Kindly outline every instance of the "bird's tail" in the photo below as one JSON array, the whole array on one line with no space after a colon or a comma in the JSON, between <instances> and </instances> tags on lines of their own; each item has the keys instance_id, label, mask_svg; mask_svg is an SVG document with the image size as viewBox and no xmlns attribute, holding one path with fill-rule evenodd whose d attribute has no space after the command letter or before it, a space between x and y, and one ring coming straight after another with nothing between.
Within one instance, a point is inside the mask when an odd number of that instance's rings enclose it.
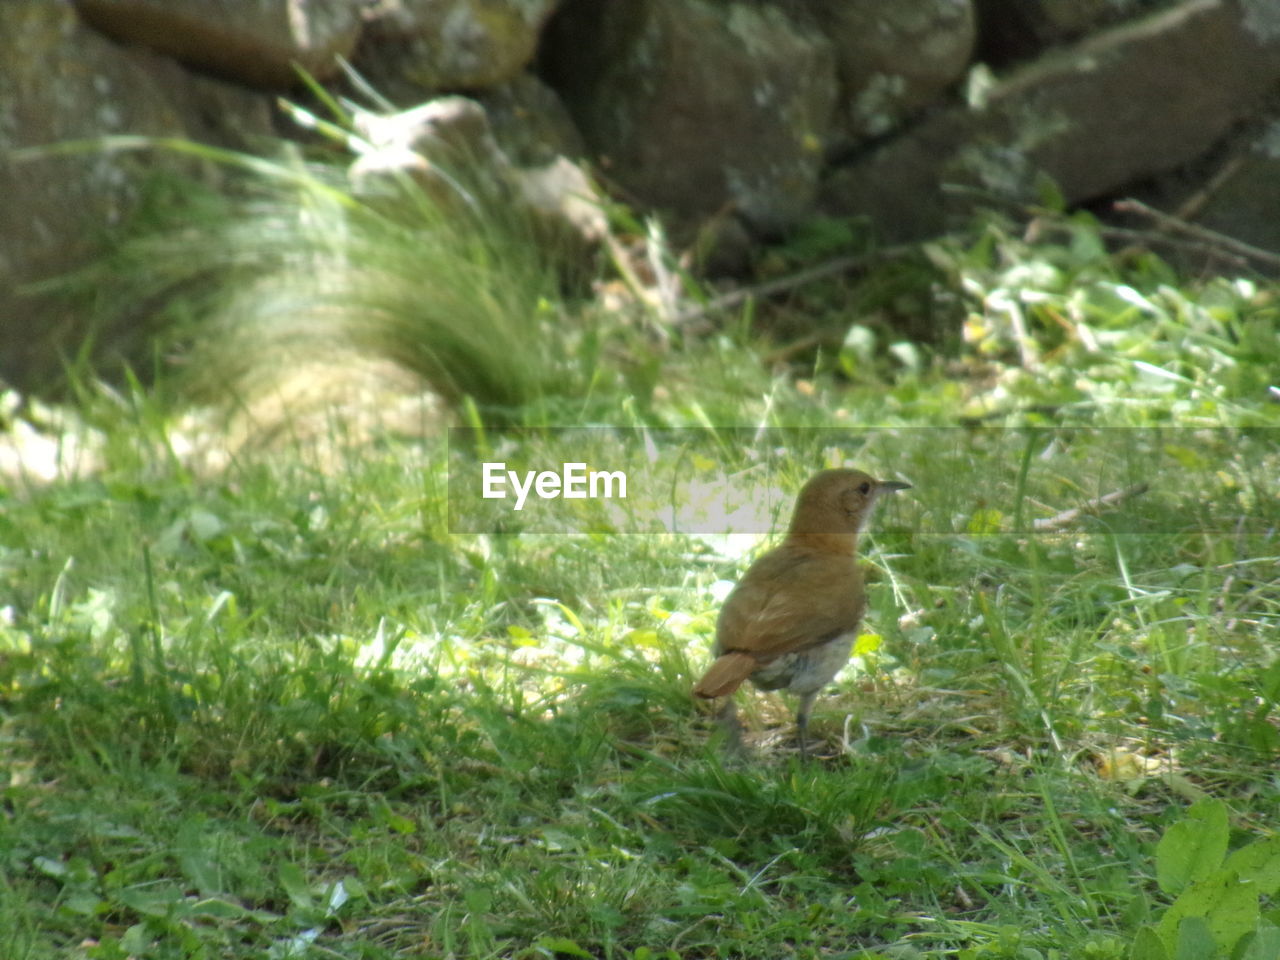
<instances>
[{"instance_id":1,"label":"bird's tail","mask_svg":"<svg viewBox=\"0 0 1280 960\"><path fill-rule=\"evenodd\" d=\"M714 661L703 676L693 688L693 693L698 697L710 699L731 694L758 668L759 662L751 655L737 651L724 654Z\"/></svg>"}]
</instances>

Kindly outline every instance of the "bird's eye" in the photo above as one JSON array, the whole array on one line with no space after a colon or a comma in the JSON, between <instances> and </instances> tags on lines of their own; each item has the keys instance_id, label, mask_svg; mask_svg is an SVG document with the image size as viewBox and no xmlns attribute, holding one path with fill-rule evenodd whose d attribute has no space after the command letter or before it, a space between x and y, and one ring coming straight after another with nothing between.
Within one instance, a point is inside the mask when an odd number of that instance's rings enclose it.
<instances>
[{"instance_id":1,"label":"bird's eye","mask_svg":"<svg viewBox=\"0 0 1280 960\"><path fill-rule=\"evenodd\" d=\"M865 495L869 493L871 486L869 482L863 481L858 488L861 493Z\"/></svg>"}]
</instances>

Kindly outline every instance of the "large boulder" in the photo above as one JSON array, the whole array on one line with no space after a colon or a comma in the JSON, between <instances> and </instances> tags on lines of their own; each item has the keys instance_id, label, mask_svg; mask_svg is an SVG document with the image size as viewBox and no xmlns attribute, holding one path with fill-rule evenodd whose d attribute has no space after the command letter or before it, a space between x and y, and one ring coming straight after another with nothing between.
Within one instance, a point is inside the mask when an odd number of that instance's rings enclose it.
<instances>
[{"instance_id":1,"label":"large boulder","mask_svg":"<svg viewBox=\"0 0 1280 960\"><path fill-rule=\"evenodd\" d=\"M484 107L492 122L495 138L506 153L519 165L535 165L549 162L560 156L579 158L585 155L584 141L567 110L555 91L534 75L526 73L505 84L479 93L474 96Z\"/></svg>"},{"instance_id":2,"label":"large boulder","mask_svg":"<svg viewBox=\"0 0 1280 960\"><path fill-rule=\"evenodd\" d=\"M1257 141L1254 147L1241 157L1238 166L1234 167L1219 188L1212 192L1195 217L1198 222L1210 228L1272 251L1280 252L1280 143L1274 133Z\"/></svg>"},{"instance_id":3,"label":"large boulder","mask_svg":"<svg viewBox=\"0 0 1280 960\"><path fill-rule=\"evenodd\" d=\"M1273 108L1271 118L1260 130L1257 125L1245 130L1201 161L1142 185L1132 192L1135 197L1161 210L1173 211L1179 217L1269 251L1280 253L1280 119ZM1205 259L1192 252L1187 256L1196 269L1202 268ZM1221 267L1222 261L1209 264L1214 268Z\"/></svg>"},{"instance_id":4,"label":"large boulder","mask_svg":"<svg viewBox=\"0 0 1280 960\"><path fill-rule=\"evenodd\" d=\"M355 66L392 99L421 100L425 92L487 89L511 81L533 60L541 30L560 0L397 0L372 5Z\"/></svg>"},{"instance_id":5,"label":"large boulder","mask_svg":"<svg viewBox=\"0 0 1280 960\"><path fill-rule=\"evenodd\" d=\"M836 101L835 61L830 42L815 29L788 18L778 7L751 3L702 0L576 0L565 7L551 25L541 63L544 75L560 93L604 171L638 201L694 221L731 205L760 232L767 234L783 231L810 212Z\"/></svg>"},{"instance_id":6,"label":"large boulder","mask_svg":"<svg viewBox=\"0 0 1280 960\"><path fill-rule=\"evenodd\" d=\"M142 51L124 50L82 25L68 6L43 0L8 0L0 5L0 138L0 286L0 378L26 387L37 386L59 370L59 353L74 357L87 337L84 315L60 299L34 292L35 286L64 276L101 251L112 230L130 217L151 174L160 169L191 171L190 163L160 154L89 149L70 155L44 155L15 160L9 151L119 134L198 137L235 143L238 132L249 138L270 128L266 103L232 86L189 76L172 63Z\"/></svg>"},{"instance_id":7,"label":"large boulder","mask_svg":"<svg viewBox=\"0 0 1280 960\"><path fill-rule=\"evenodd\" d=\"M1239 121L1250 115L1280 80L1280 30L1270 28L1267 11L1254 0L1189 0L1167 11L1106 31L1056 55L1044 57L994 84L976 103L943 111L835 172L824 185L821 203L829 213L870 217L887 240L915 239L945 229L949 213L966 213L977 199L1003 197L1018 201L1034 198L1039 176L1048 174L1069 204L1099 198L1197 157Z\"/></svg>"},{"instance_id":8,"label":"large boulder","mask_svg":"<svg viewBox=\"0 0 1280 960\"><path fill-rule=\"evenodd\" d=\"M1030 59L1049 48L1075 42L1090 33L1125 20L1148 13L1159 7L1172 5L1176 0L1021 0L975 0L980 34L979 58L989 65L1000 67L1015 61Z\"/></svg>"},{"instance_id":9,"label":"large boulder","mask_svg":"<svg viewBox=\"0 0 1280 960\"><path fill-rule=\"evenodd\" d=\"M114 39L165 54L181 62L251 86L269 88L289 87L299 81L295 63L319 79L337 71L338 58L350 56L359 36L362 0L309 0L304 4L291 0L73 0L85 21Z\"/></svg>"},{"instance_id":10,"label":"large boulder","mask_svg":"<svg viewBox=\"0 0 1280 960\"><path fill-rule=\"evenodd\" d=\"M970 62L976 42L975 17L971 0L898 0L890 5L877 0L845 0L836 4L823 0L811 0L812 12L834 48L840 84L840 105L836 120L842 140L848 144L886 134L933 101L963 75Z\"/></svg>"}]
</instances>

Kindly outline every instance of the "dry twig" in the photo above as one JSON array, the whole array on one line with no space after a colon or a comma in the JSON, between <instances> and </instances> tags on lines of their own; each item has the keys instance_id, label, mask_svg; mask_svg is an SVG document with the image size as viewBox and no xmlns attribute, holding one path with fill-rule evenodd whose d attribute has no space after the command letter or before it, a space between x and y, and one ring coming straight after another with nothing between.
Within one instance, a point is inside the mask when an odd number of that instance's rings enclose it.
<instances>
[{"instance_id":1,"label":"dry twig","mask_svg":"<svg viewBox=\"0 0 1280 960\"><path fill-rule=\"evenodd\" d=\"M1163 212L1136 199L1126 199L1114 203L1113 208L1118 211L1146 217L1162 229L1191 238L1210 252L1228 251L1237 256L1280 269L1280 254L1257 247L1219 232Z\"/></svg>"},{"instance_id":2,"label":"dry twig","mask_svg":"<svg viewBox=\"0 0 1280 960\"><path fill-rule=\"evenodd\" d=\"M1144 493L1149 489L1149 484L1143 483L1097 497L1078 507L1069 509L1047 518L1040 518L1033 520L1033 529L1042 532L1057 531L1070 526L1078 520L1082 515L1096 513L1101 507L1114 505L1134 496Z\"/></svg>"}]
</instances>

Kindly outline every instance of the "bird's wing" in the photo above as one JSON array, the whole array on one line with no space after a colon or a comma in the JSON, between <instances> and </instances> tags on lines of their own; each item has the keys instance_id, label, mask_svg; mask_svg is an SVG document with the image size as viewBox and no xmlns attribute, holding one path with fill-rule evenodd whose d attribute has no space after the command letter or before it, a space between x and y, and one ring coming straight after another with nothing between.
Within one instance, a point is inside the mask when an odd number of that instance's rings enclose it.
<instances>
[{"instance_id":1,"label":"bird's wing","mask_svg":"<svg viewBox=\"0 0 1280 960\"><path fill-rule=\"evenodd\" d=\"M862 615L863 601L861 575L851 558L789 550L784 546L762 557L750 569L723 606L717 628L718 647L725 652L735 651L749 654L763 663L783 654L813 646L856 627Z\"/></svg>"}]
</instances>

